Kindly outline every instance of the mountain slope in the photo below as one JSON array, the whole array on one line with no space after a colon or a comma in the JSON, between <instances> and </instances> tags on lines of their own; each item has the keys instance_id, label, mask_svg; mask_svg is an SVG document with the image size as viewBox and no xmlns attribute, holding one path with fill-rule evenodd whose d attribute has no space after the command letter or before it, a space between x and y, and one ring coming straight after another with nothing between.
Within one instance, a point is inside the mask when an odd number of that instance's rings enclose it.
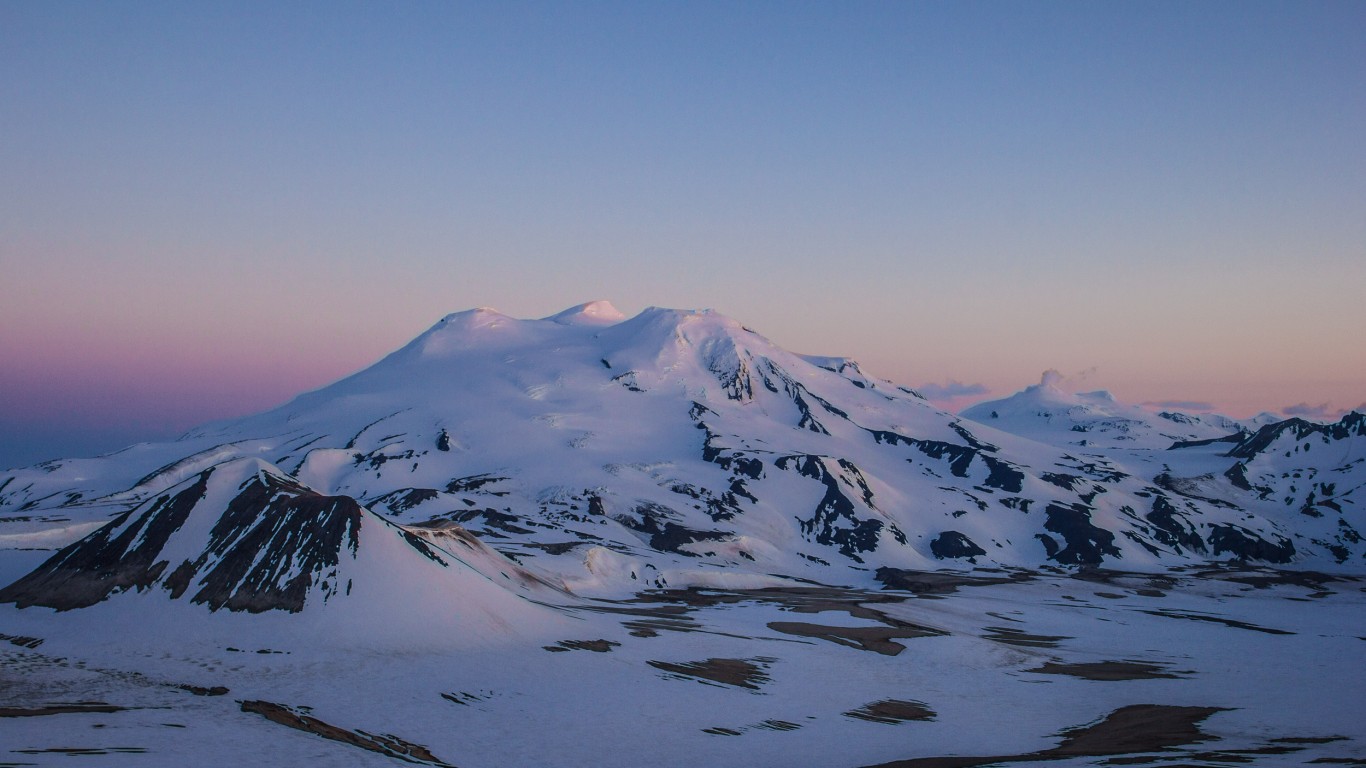
<instances>
[{"instance_id":1,"label":"mountain slope","mask_svg":"<svg viewBox=\"0 0 1366 768\"><path fill-rule=\"evenodd\" d=\"M254 614L277 611L321 613L353 632L371 635L377 630L365 616L388 615L390 626L460 629L466 639L555 624L548 610L525 599L555 593L555 588L495 554L434 531L412 533L374 514L349 497L321 495L259 459L235 459L206 469L127 511L85 537L65 547L28 575L0 590L0 602L68 610L156 595L218 611Z\"/></svg>"}]
</instances>

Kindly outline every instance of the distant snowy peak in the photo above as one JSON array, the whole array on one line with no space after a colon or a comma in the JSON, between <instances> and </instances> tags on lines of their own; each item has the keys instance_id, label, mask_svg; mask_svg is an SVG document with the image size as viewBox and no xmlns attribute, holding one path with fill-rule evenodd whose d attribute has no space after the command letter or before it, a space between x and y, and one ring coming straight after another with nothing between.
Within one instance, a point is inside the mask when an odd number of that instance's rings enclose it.
<instances>
[{"instance_id":1,"label":"distant snowy peak","mask_svg":"<svg viewBox=\"0 0 1366 768\"><path fill-rule=\"evenodd\" d=\"M1286 420L1286 417L1272 412L1264 411L1259 413L1255 416L1241 421L1248 429L1254 431L1268 425L1276 424Z\"/></svg>"},{"instance_id":2,"label":"distant snowy peak","mask_svg":"<svg viewBox=\"0 0 1366 768\"><path fill-rule=\"evenodd\" d=\"M1264 453L1280 450L1297 452L1312 438L1317 438L1317 442L1327 445L1355 438L1366 437L1366 413L1350 412L1334 423L1323 424L1310 422L1298 417L1263 426L1240 442L1227 454L1231 457L1250 459Z\"/></svg>"},{"instance_id":3,"label":"distant snowy peak","mask_svg":"<svg viewBox=\"0 0 1366 768\"><path fill-rule=\"evenodd\" d=\"M1170 421L1176 424L1197 427L1207 427L1231 435L1242 433L1255 429L1251 422L1238 421L1230 417L1219 414L1195 414L1176 411L1159 411L1156 415L1160 418Z\"/></svg>"},{"instance_id":4,"label":"distant snowy peak","mask_svg":"<svg viewBox=\"0 0 1366 768\"><path fill-rule=\"evenodd\" d=\"M1109 391L1071 392L1064 389L1064 378L1051 369L1042 375L1040 382L1006 398L977 404L962 411L961 416L1011 433L1050 444L1067 446L1165 449L1175 442L1210 439L1244 431L1236 421L1222 416L1171 412L1155 413L1139 406L1118 402Z\"/></svg>"}]
</instances>

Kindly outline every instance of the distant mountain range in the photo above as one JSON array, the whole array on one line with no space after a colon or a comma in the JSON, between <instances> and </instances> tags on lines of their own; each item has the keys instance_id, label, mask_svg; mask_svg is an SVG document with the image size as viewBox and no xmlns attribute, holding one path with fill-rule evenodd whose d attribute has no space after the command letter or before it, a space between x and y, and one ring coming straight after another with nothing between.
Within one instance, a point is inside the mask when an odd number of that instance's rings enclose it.
<instances>
[{"instance_id":1,"label":"distant mountain range","mask_svg":"<svg viewBox=\"0 0 1366 768\"><path fill-rule=\"evenodd\" d=\"M1354 412L1329 425L1295 419L1267 423L1144 409L1115 402L1107 393L1067 394L1049 378L1006 399L976 405L958 416L938 409L910 389L867 375L852 360L795 355L720 313L652 308L628 319L605 302L591 302L544 319L518 320L486 308L451 314L401 349L361 372L266 413L198 428L173 443L140 444L99 458L53 461L0 474L0 541L67 545L37 569L0 591L0 601L68 610L136 595L251 613L392 602L394 594L446 590L484 607L491 617L539 610L519 597L514 611L500 594L621 594L648 587L763 584L778 579L873 585L910 569L1101 566L1138 571L1233 558L1318 569L1362 568L1363 495L1366 481L1366 416Z\"/></svg>"},{"instance_id":2,"label":"distant mountain range","mask_svg":"<svg viewBox=\"0 0 1366 768\"><path fill-rule=\"evenodd\" d=\"M1155 411L1139 406L1119 402L1107 391L1076 393L1063 389L1061 376L1054 371L1046 371L1040 382L1004 399L980 403L962 411L962 417L1014 434L1053 445L1092 449L1115 448L1166 449L1174 443L1255 431L1259 428L1284 420L1270 413L1264 413L1250 419L1240 420L1217 414L1191 413L1171 410Z\"/></svg>"}]
</instances>

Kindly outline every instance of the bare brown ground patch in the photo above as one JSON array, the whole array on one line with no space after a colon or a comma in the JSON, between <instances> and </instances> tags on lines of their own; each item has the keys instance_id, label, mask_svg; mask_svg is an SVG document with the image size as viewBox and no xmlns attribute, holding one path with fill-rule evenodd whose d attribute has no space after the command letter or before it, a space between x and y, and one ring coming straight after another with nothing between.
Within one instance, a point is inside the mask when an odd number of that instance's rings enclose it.
<instances>
[{"instance_id":1,"label":"bare brown ground patch","mask_svg":"<svg viewBox=\"0 0 1366 768\"><path fill-rule=\"evenodd\" d=\"M976 768L1000 763L1045 761L1077 757L1105 757L1163 751L1212 739L1198 727L1205 719L1225 708L1155 705L1145 704L1126 706L1112 712L1096 723L1063 730L1058 746L1045 750L1014 755L923 757L884 763L868 768Z\"/></svg>"},{"instance_id":2,"label":"bare brown ground patch","mask_svg":"<svg viewBox=\"0 0 1366 768\"><path fill-rule=\"evenodd\" d=\"M1059 641L1073 639L1067 636L1053 636L1028 633L1018 629L1007 627L985 627L983 638L1005 644L1023 647L1057 648Z\"/></svg>"},{"instance_id":3,"label":"bare brown ground patch","mask_svg":"<svg viewBox=\"0 0 1366 768\"><path fill-rule=\"evenodd\" d=\"M894 724L910 721L930 721L935 719L936 713L923 702L892 699L888 699L869 703L860 708L842 713L848 717L886 724Z\"/></svg>"},{"instance_id":4,"label":"bare brown ground patch","mask_svg":"<svg viewBox=\"0 0 1366 768\"><path fill-rule=\"evenodd\" d=\"M766 670L772 658L740 659L710 658L703 661L679 663L664 662L651 660L646 662L651 666L674 675L754 690L770 680Z\"/></svg>"},{"instance_id":5,"label":"bare brown ground patch","mask_svg":"<svg viewBox=\"0 0 1366 768\"><path fill-rule=\"evenodd\" d=\"M241 711L258 714L273 722L292 728L408 762L450 768L455 768L434 756L426 747L408 742L390 734L371 734L364 731L352 731L337 727L288 706L257 700L241 701Z\"/></svg>"},{"instance_id":6,"label":"bare brown ground patch","mask_svg":"<svg viewBox=\"0 0 1366 768\"><path fill-rule=\"evenodd\" d=\"M613 647L619 647L620 643L603 639L594 640L571 640L559 641L555 646L544 646L545 650L553 652L563 652L577 650L581 650L602 653L610 652Z\"/></svg>"},{"instance_id":7,"label":"bare brown ground patch","mask_svg":"<svg viewBox=\"0 0 1366 768\"><path fill-rule=\"evenodd\" d=\"M197 696L220 696L225 695L231 691L226 686L216 686L208 687L186 684L180 684L175 687Z\"/></svg>"},{"instance_id":8,"label":"bare brown ground patch","mask_svg":"<svg viewBox=\"0 0 1366 768\"><path fill-rule=\"evenodd\" d=\"M44 716L63 714L96 713L113 713L127 710L127 707L112 705L102 702L74 702L54 704L46 706L29 708L13 707L0 707L0 717L10 718Z\"/></svg>"},{"instance_id":9,"label":"bare brown ground patch","mask_svg":"<svg viewBox=\"0 0 1366 768\"><path fill-rule=\"evenodd\" d=\"M1037 573L1024 569L1001 570L979 569L970 574L940 571L916 571L885 567L877 569L876 578L885 588L909 592L918 596L940 596L954 593L961 587L986 586L1027 582L1037 577Z\"/></svg>"},{"instance_id":10,"label":"bare brown ground patch","mask_svg":"<svg viewBox=\"0 0 1366 768\"><path fill-rule=\"evenodd\" d=\"M833 626L802 622L769 622L767 627L781 633L825 640L841 645L891 656L895 656L905 650L905 646L893 640L944 635L941 631L897 622L901 626L880 626L858 627Z\"/></svg>"},{"instance_id":11,"label":"bare brown ground patch","mask_svg":"<svg viewBox=\"0 0 1366 768\"><path fill-rule=\"evenodd\" d=\"M1223 617L1188 611L1182 611L1158 609L1159 610L1145 610L1141 612L1149 615L1219 624L1229 627L1268 634L1279 635L1292 635L1297 633L1292 631L1266 627Z\"/></svg>"},{"instance_id":12,"label":"bare brown ground patch","mask_svg":"<svg viewBox=\"0 0 1366 768\"><path fill-rule=\"evenodd\" d=\"M144 754L148 752L148 748L136 747L103 747L93 748L71 747L58 747L54 748L32 749L18 749L12 751L18 754L36 755L47 754L62 754L72 756L97 756L111 754ZM27 762L22 765L32 765Z\"/></svg>"},{"instance_id":13,"label":"bare brown ground patch","mask_svg":"<svg viewBox=\"0 0 1366 768\"><path fill-rule=\"evenodd\" d=\"M1187 675L1168 671L1165 666L1148 662L1126 661L1112 661L1065 663L1049 661L1039 667L1024 671L1039 674L1064 675L1095 681L1122 681L1152 679L1179 679Z\"/></svg>"}]
</instances>

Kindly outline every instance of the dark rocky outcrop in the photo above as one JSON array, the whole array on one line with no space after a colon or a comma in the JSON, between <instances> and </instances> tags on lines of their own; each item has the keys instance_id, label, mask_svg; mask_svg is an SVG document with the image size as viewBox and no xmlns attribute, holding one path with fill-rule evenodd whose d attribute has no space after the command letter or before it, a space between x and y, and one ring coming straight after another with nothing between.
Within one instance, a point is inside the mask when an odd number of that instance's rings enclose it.
<instances>
[{"instance_id":1,"label":"dark rocky outcrop","mask_svg":"<svg viewBox=\"0 0 1366 768\"><path fill-rule=\"evenodd\" d=\"M884 524L881 520L863 519L857 515L857 507L841 486L841 481L860 491L863 505L874 509L872 492L856 466L844 459L837 459L838 471L832 472L825 457L804 455L780 457L776 463L777 468L785 470L794 469L804 476L819 480L827 490L810 518L798 521L804 534L813 536L817 543L837 547L840 553L858 562L863 562L858 553L876 550ZM904 543L904 534L892 527L893 535Z\"/></svg>"},{"instance_id":2,"label":"dark rocky outcrop","mask_svg":"<svg viewBox=\"0 0 1366 768\"><path fill-rule=\"evenodd\" d=\"M241 711L260 715L273 722L327 739L357 747L408 763L435 766L439 768L455 768L449 764L438 759L426 747L406 741L390 734L374 734L359 730L348 730L329 724L299 709L262 700L247 700L240 703Z\"/></svg>"},{"instance_id":3,"label":"dark rocky outcrop","mask_svg":"<svg viewBox=\"0 0 1366 768\"><path fill-rule=\"evenodd\" d=\"M1049 559L1068 565L1097 564L1102 563L1104 556L1121 557L1121 553L1114 545L1114 534L1093 524L1091 520L1091 508L1078 503L1069 506L1053 503L1046 507L1045 529L1061 536L1065 544L1060 548L1052 538L1041 533L1037 536L1044 545Z\"/></svg>"},{"instance_id":4,"label":"dark rocky outcrop","mask_svg":"<svg viewBox=\"0 0 1366 768\"><path fill-rule=\"evenodd\" d=\"M1205 553L1206 549L1205 544L1189 520L1176 509L1165 496L1157 495L1154 499L1152 510L1143 517L1156 528L1153 538L1180 553L1183 547L1189 551Z\"/></svg>"},{"instance_id":5,"label":"dark rocky outcrop","mask_svg":"<svg viewBox=\"0 0 1366 768\"><path fill-rule=\"evenodd\" d=\"M1290 540L1280 537L1278 542L1270 542L1239 526L1229 524L1212 526L1208 541L1215 556L1229 554L1239 559L1264 561L1272 563L1289 563L1295 556L1295 546Z\"/></svg>"},{"instance_id":6,"label":"dark rocky outcrop","mask_svg":"<svg viewBox=\"0 0 1366 768\"><path fill-rule=\"evenodd\" d=\"M970 538L958 531L943 531L931 541L930 546L931 553L938 559L952 559L965 558L970 559L987 554L985 550L973 542Z\"/></svg>"},{"instance_id":7,"label":"dark rocky outcrop","mask_svg":"<svg viewBox=\"0 0 1366 768\"><path fill-rule=\"evenodd\" d=\"M257 613L272 610L299 612L312 595L324 600L351 590L339 571L343 556L358 553L363 518L378 526L389 525L349 497L321 495L291 479L262 469L246 475L243 481L217 477L213 468L130 511L58 553L34 571L0 592L0 600L23 607L42 606L63 610L90 606L122 591L163 588L173 600L188 594L190 601L210 608ZM207 531L206 541L189 542L193 556L174 564L165 556L169 541L185 529ZM447 565L438 552L412 533L399 529L398 534L417 552L440 565ZM205 509L204 500L211 487L222 493L226 484L235 494L224 508ZM196 526L187 525L196 516L203 522ZM174 547L183 552L183 541Z\"/></svg>"},{"instance_id":8,"label":"dark rocky outcrop","mask_svg":"<svg viewBox=\"0 0 1366 768\"><path fill-rule=\"evenodd\" d=\"M168 493L123 514L86 537L64 548L32 572L0 591L0 602L13 602L19 607L40 606L66 610L94 605L115 593L131 589L146 590L158 580L169 564L158 558L171 535L180 528L203 496L213 469L204 471L191 483L174 494Z\"/></svg>"},{"instance_id":9,"label":"dark rocky outcrop","mask_svg":"<svg viewBox=\"0 0 1366 768\"><path fill-rule=\"evenodd\" d=\"M353 498L324 496L278 476L263 473L246 484L212 528L207 549L194 561L183 561L165 580L172 597L179 597L193 582L202 585L190 601L208 605L212 611L221 608L254 612L278 609L301 611L310 588L322 581L324 596L338 591L335 572L343 546L353 553L357 550L363 509Z\"/></svg>"},{"instance_id":10,"label":"dark rocky outcrop","mask_svg":"<svg viewBox=\"0 0 1366 768\"><path fill-rule=\"evenodd\" d=\"M440 494L438 490L426 488L409 488L395 491L383 495L367 503L373 508L385 508L392 514L397 515L435 498Z\"/></svg>"},{"instance_id":11,"label":"dark rocky outcrop","mask_svg":"<svg viewBox=\"0 0 1366 768\"><path fill-rule=\"evenodd\" d=\"M1024 473L1012 464L989 454L987 449L995 450L993 446L972 439L972 444L967 446L939 441L913 438L888 430L867 429L877 443L896 445L903 444L912 446L930 458L949 462L950 472L957 477L967 477L973 460L980 460L988 470L988 476L982 485L1018 494L1023 488ZM958 431L967 438L972 437L965 429Z\"/></svg>"},{"instance_id":12,"label":"dark rocky outcrop","mask_svg":"<svg viewBox=\"0 0 1366 768\"><path fill-rule=\"evenodd\" d=\"M678 513L661 505L647 502L638 505L632 510L634 516L619 516L615 518L621 524L632 530L649 536L648 543L651 548L692 557L698 556L681 548L682 546L702 541L719 541L733 538L733 533L722 531L703 531L690 529L673 521L678 518Z\"/></svg>"}]
</instances>

